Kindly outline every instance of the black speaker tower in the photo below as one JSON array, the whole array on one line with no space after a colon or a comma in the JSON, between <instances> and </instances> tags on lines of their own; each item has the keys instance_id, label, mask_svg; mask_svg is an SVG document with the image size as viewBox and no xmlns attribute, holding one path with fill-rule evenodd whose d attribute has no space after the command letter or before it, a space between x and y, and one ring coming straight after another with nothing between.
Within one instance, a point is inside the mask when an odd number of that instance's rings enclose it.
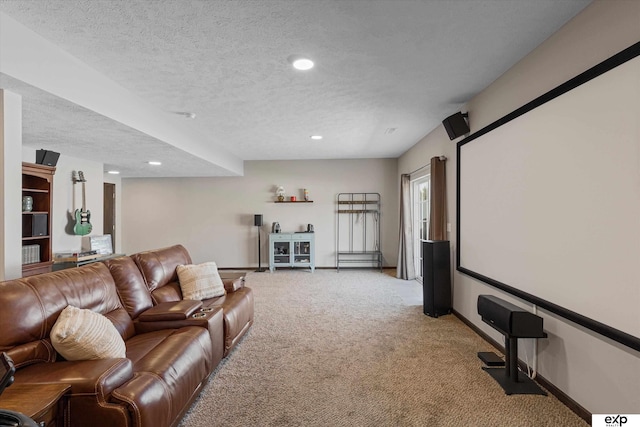
<instances>
[{"instance_id":1,"label":"black speaker tower","mask_svg":"<svg viewBox=\"0 0 640 427\"><path fill-rule=\"evenodd\" d=\"M422 243L423 253L423 291L424 305L423 310L424 314L433 317L437 317L451 313L452 309L451 278L449 241L444 240L440 241L427 240Z\"/></svg>"},{"instance_id":2,"label":"black speaker tower","mask_svg":"<svg viewBox=\"0 0 640 427\"><path fill-rule=\"evenodd\" d=\"M258 260L259 264L257 269L256 272L263 272L266 270L261 267L261 229L263 222L263 215L261 214L255 214L254 217L254 226L258 227Z\"/></svg>"}]
</instances>

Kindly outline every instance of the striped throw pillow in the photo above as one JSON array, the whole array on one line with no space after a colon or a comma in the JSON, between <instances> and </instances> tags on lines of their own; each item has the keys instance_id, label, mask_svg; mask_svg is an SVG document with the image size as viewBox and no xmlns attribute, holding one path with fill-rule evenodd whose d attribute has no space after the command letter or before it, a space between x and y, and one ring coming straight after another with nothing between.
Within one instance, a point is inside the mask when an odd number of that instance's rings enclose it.
<instances>
[{"instance_id":1,"label":"striped throw pillow","mask_svg":"<svg viewBox=\"0 0 640 427\"><path fill-rule=\"evenodd\" d=\"M178 265L177 270L180 286L182 291L183 299L202 300L225 295L225 288L218 272L217 266L215 262L208 262L196 265Z\"/></svg>"},{"instance_id":2,"label":"striped throw pillow","mask_svg":"<svg viewBox=\"0 0 640 427\"><path fill-rule=\"evenodd\" d=\"M99 313L86 309L82 309L69 305L62 311L54 325L50 335L53 347L67 360L88 360L112 358L126 358L126 347L123 339L111 321Z\"/></svg>"}]
</instances>

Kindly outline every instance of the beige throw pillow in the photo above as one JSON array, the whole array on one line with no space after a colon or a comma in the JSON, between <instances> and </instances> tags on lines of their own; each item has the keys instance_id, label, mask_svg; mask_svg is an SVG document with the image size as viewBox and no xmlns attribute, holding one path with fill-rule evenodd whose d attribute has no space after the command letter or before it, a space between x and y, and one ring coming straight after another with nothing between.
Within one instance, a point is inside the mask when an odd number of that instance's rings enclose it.
<instances>
[{"instance_id":1,"label":"beige throw pillow","mask_svg":"<svg viewBox=\"0 0 640 427\"><path fill-rule=\"evenodd\" d=\"M88 360L112 358L125 358L127 353L124 341L111 321L99 313L86 309L80 309L70 305L62 311L54 325L50 335L53 347L67 360Z\"/></svg>"},{"instance_id":2,"label":"beige throw pillow","mask_svg":"<svg viewBox=\"0 0 640 427\"><path fill-rule=\"evenodd\" d=\"M201 300L225 295L225 288L218 272L217 266L215 262L208 262L197 265L178 265L177 272L180 286L182 291L183 299Z\"/></svg>"}]
</instances>

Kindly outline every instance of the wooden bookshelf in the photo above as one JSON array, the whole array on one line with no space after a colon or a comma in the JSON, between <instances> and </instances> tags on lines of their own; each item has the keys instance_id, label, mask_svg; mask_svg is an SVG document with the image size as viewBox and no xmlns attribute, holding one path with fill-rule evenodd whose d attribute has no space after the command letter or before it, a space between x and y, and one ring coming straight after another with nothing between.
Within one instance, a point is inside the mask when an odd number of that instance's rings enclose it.
<instances>
[{"instance_id":1,"label":"wooden bookshelf","mask_svg":"<svg viewBox=\"0 0 640 427\"><path fill-rule=\"evenodd\" d=\"M53 178L56 168L49 166L22 162L22 197L29 196L33 198L33 207L31 211L22 211L22 239L23 253L22 276L24 277L52 271L52 246L51 219L53 200Z\"/></svg>"}]
</instances>

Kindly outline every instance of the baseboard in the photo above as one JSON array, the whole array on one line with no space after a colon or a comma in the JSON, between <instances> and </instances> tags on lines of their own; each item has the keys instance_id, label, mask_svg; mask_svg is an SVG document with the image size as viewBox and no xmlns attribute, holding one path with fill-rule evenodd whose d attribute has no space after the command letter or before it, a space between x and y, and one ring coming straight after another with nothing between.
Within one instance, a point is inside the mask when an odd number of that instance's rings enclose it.
<instances>
[{"instance_id":1,"label":"baseboard","mask_svg":"<svg viewBox=\"0 0 640 427\"><path fill-rule=\"evenodd\" d=\"M549 381L537 373L535 380L537 382L577 415L591 425L592 414ZM505 353L505 347L493 339L465 317L455 310L451 312L477 334L503 354ZM519 360L519 365L523 372L527 370L526 365L523 361Z\"/></svg>"}]
</instances>

